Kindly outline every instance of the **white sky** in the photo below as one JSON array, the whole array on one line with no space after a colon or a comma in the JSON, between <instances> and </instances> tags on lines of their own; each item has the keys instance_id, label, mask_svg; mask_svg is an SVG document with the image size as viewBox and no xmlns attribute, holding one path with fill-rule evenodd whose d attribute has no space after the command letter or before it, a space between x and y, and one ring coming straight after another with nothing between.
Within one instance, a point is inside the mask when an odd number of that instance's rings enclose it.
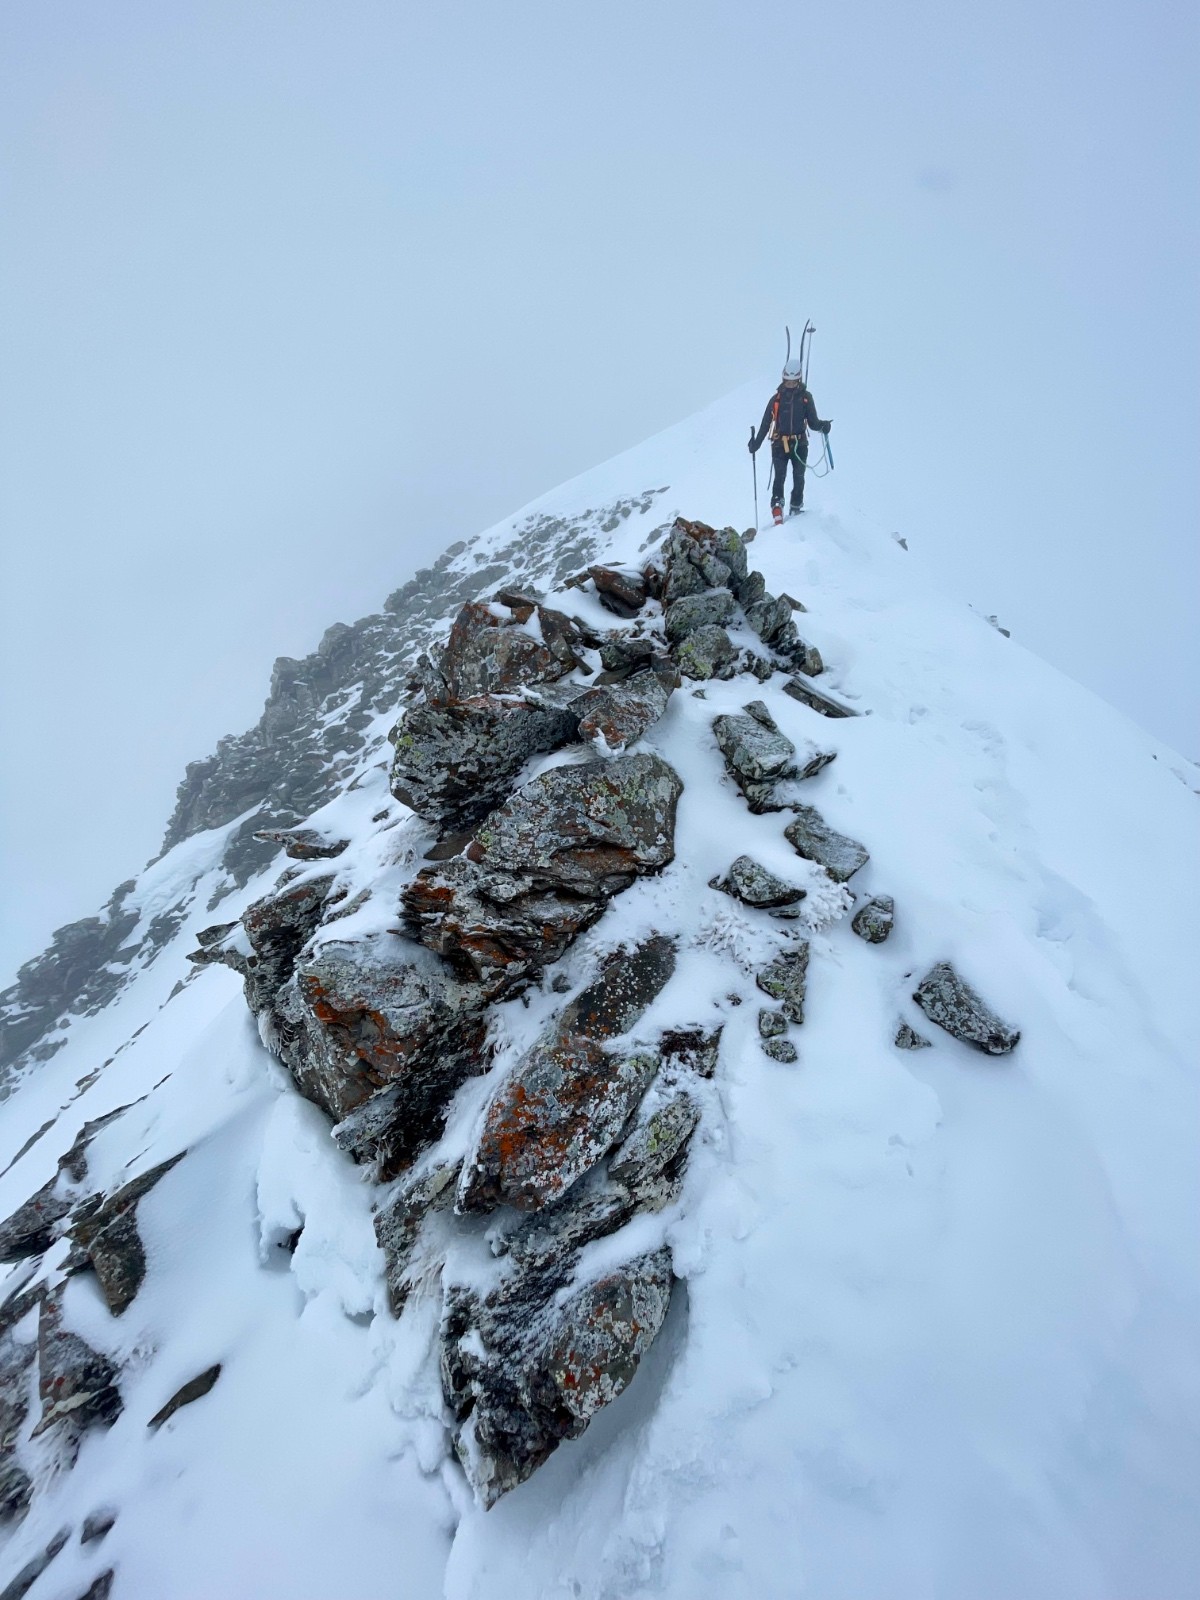
<instances>
[{"instance_id":1,"label":"white sky","mask_svg":"<svg viewBox=\"0 0 1200 1600\"><path fill-rule=\"evenodd\" d=\"M400 6L393 0L15 0L0 11L0 528L4 539L0 978L63 921L89 912L155 851L184 765L257 718L274 655L306 653L331 621L363 615L441 547L761 373L764 402L778 372L782 323L817 322L811 386L833 432L841 492L939 558L982 610L1186 753L1200 754L1196 722L1200 397L1198 23L1192 4L1016 0L1001 9L931 1L764 7L673 0Z\"/></svg>"}]
</instances>

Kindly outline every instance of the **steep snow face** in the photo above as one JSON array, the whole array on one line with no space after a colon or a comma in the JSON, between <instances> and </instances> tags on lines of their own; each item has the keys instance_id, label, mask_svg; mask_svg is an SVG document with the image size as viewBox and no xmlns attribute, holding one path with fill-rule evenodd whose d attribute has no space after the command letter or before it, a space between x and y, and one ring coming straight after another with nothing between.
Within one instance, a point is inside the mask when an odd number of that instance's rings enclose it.
<instances>
[{"instance_id":1,"label":"steep snow face","mask_svg":"<svg viewBox=\"0 0 1200 1600\"><path fill-rule=\"evenodd\" d=\"M379 1595L792 1600L1184 1596L1200 1566L1200 1198L1198 1066L1190 978L1200 891L1198 775L1188 764L940 591L913 553L833 508L831 479L810 485L808 515L759 535L750 552L771 590L802 602L801 631L827 664L816 685L858 714L833 721L785 693L783 675L682 685L642 742L682 778L673 864L626 891L565 958L570 982L584 982L599 952L666 930L681 943L675 975L655 1005L658 1020L723 1023L721 1053L677 1203L639 1226L643 1248L669 1247L681 1291L629 1388L531 1478L484 1513L450 1454L435 1356L441 1300L433 1281L417 1285L399 1321L390 1314L370 1213L376 1192L259 1041L232 972L187 966L198 930L263 895L284 862L246 855L253 830L301 820L348 849L302 871L337 874L354 909L341 933L384 938L431 832L388 794L386 737L415 651L445 632L459 601L511 581L547 589L592 558L639 566L676 514L746 526L751 471L740 443L754 397L738 396L549 495L454 556L453 596L385 650L398 664L368 695L321 701L293 739L298 803L288 806L287 777L187 794L169 851L122 898L141 930L107 1005L58 1029L56 1053L27 1067L4 1107L0 1217L45 1185L84 1124L126 1105L89 1143L85 1189L106 1194L186 1150L137 1205L146 1277L129 1308L112 1317L89 1273L67 1279L63 1321L118 1367L123 1412L110 1429L85 1432L73 1470L31 1433L40 1409L31 1395L16 1447L36 1491L1 1552L4 1582L70 1528L41 1585L71 1600L111 1568L114 1594L180 1600L273 1591L303 1600ZM857 903L892 898L896 925L883 944L854 936L845 893L795 854L778 813L754 814L729 779L712 723L760 699L788 739L837 752L798 796L871 854L849 885ZM778 923L709 885L745 854L785 883L804 884L811 951L803 1024L788 1024L794 1065L763 1053L755 975L778 948ZM924 973L949 960L1023 1036L1015 1052L993 1061L935 1028L910 999ZM466 1149L492 1084L551 1014L549 985L499 1009L493 1072L461 1090L445 1137ZM185 1382L221 1363L213 1388L153 1431L146 1425ZM613 623L592 593L567 590L555 602L594 627ZM116 1514L104 1538L79 1542L85 1518ZM594 1277L609 1269L612 1243L599 1240L587 1260ZM933 1047L902 1051L893 1042L902 1021ZM29 1263L10 1266L0 1295L31 1282ZM41 1263L56 1281L68 1246L60 1240ZM34 1311L9 1330L25 1346L37 1331ZM238 779L253 771L250 745L238 747ZM565 758L534 757L527 778ZM314 792L313 767L336 775Z\"/></svg>"}]
</instances>

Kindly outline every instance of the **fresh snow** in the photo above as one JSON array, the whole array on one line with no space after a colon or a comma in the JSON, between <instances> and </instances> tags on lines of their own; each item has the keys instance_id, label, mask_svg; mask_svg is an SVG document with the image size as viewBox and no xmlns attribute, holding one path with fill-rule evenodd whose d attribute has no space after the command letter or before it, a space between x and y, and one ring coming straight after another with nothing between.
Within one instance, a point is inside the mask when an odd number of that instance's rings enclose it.
<instances>
[{"instance_id":1,"label":"fresh snow","mask_svg":"<svg viewBox=\"0 0 1200 1600\"><path fill-rule=\"evenodd\" d=\"M2 1583L65 1527L104 1507L118 1519L101 1545L67 1544L30 1596L70 1600L115 1565L114 1599L203 1600L272 1594L300 1600L623 1600L640 1595L699 1600L1185 1600L1200 1581L1200 1125L1193 974L1200 889L1200 779L1189 763L989 625L909 552L840 502L848 468L809 486L806 518L763 530L750 550L770 589L804 601L796 622L828 665L820 684L862 714L833 722L750 678L681 689L646 739L684 778L674 866L622 894L560 965L578 988L602 951L658 928L683 932L679 969L634 1034L679 1021L726 1025L680 1202L584 1253L587 1275L666 1238L684 1286L629 1391L525 1484L484 1514L447 1451L436 1367L437 1293L429 1285L395 1322L386 1310L368 1186L260 1043L232 972L207 967L178 989L199 928L234 917L273 882L274 870L210 909L225 829L188 839L140 876L133 901L146 920L189 895L186 921L171 943L101 1015L71 1021L64 1046L0 1108L9 1167L0 1177L0 1217L41 1186L84 1121L136 1101L92 1143L88 1186L112 1186L187 1148L138 1210L150 1271L132 1307L114 1321L86 1274L69 1282L67 1322L123 1364L121 1420L87 1436L73 1472L45 1470L33 1508L0 1550ZM743 851L792 882L820 882L781 837L786 815L752 816L724 775L710 720L762 697L787 735L838 750L802 796L872 852L851 890L895 896L896 932L879 948L852 936L841 895L810 896L812 963L797 1066L777 1065L759 1050L753 973L776 949L777 925L707 886ZM609 559L634 564L676 513L744 528L752 496L744 427L762 398L745 391L526 507L457 558L482 566L530 514L577 515L667 485L613 532ZM328 870L371 898L322 936L388 936L399 890L432 834L387 794L383 717L369 734L356 785L317 814L316 826L353 844ZM1024 1035L1013 1057L990 1060L943 1036L910 1002L917 980L946 958ZM493 1086L562 1002L548 987L496 1010L497 1066L459 1094L446 1144L464 1148ZM221 1361L215 1389L151 1435L145 1423L184 1381ZM490 1271L484 1234L455 1246L458 1276ZM890 1041L904 1016L935 1048L902 1053ZM593 596L567 590L564 607L609 626Z\"/></svg>"}]
</instances>

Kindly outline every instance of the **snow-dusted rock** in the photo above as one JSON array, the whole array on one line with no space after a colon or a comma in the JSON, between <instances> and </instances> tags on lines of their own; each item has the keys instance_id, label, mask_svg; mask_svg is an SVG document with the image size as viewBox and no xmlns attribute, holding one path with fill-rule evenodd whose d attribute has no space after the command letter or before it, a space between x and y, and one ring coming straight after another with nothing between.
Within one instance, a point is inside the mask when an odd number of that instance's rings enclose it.
<instances>
[{"instance_id":1,"label":"snow-dusted rock","mask_svg":"<svg viewBox=\"0 0 1200 1600\"><path fill-rule=\"evenodd\" d=\"M771 1058L783 1064L793 1064L800 1058L797 1048L788 1038L780 1036L762 1039L762 1050Z\"/></svg>"},{"instance_id":2,"label":"snow-dusted rock","mask_svg":"<svg viewBox=\"0 0 1200 1600\"><path fill-rule=\"evenodd\" d=\"M894 899L890 896L875 896L863 904L854 915L851 925L854 933L866 941L875 944L885 942L894 928L895 914Z\"/></svg>"},{"instance_id":3,"label":"snow-dusted rock","mask_svg":"<svg viewBox=\"0 0 1200 1600\"><path fill-rule=\"evenodd\" d=\"M290 858L302 861L332 859L344 853L350 841L344 838L333 837L312 827L256 830L254 837L259 842L279 844Z\"/></svg>"},{"instance_id":4,"label":"snow-dusted rock","mask_svg":"<svg viewBox=\"0 0 1200 1600\"><path fill-rule=\"evenodd\" d=\"M222 1363L215 1363L183 1384L148 1421L147 1428L154 1433L182 1408L204 1397L213 1389L222 1372Z\"/></svg>"},{"instance_id":5,"label":"snow-dusted rock","mask_svg":"<svg viewBox=\"0 0 1200 1600\"><path fill-rule=\"evenodd\" d=\"M712 885L742 902L756 908L775 910L785 910L796 905L805 898L806 889L786 882L768 870L748 855L740 855L734 860L724 878L714 879Z\"/></svg>"},{"instance_id":6,"label":"snow-dusted rock","mask_svg":"<svg viewBox=\"0 0 1200 1600\"><path fill-rule=\"evenodd\" d=\"M893 1043L899 1048L907 1050L914 1050L932 1047L930 1041L918 1032L905 1020L901 1019L898 1024Z\"/></svg>"},{"instance_id":7,"label":"snow-dusted rock","mask_svg":"<svg viewBox=\"0 0 1200 1600\"><path fill-rule=\"evenodd\" d=\"M797 804L795 818L784 830L785 836L799 855L822 866L837 883L844 883L870 859L868 851L861 844L829 827L814 808Z\"/></svg>"},{"instance_id":8,"label":"snow-dusted rock","mask_svg":"<svg viewBox=\"0 0 1200 1600\"><path fill-rule=\"evenodd\" d=\"M642 671L618 683L591 689L580 698L574 708L579 714L578 729L580 737L601 746L606 752L619 753L638 741L664 713L678 678L674 665L667 661L665 670Z\"/></svg>"},{"instance_id":9,"label":"snow-dusted rock","mask_svg":"<svg viewBox=\"0 0 1200 1600\"><path fill-rule=\"evenodd\" d=\"M1019 1041L1021 1032L1002 1021L972 987L962 978L947 961L934 966L921 982L912 997L930 1019L954 1037L988 1054L996 1055L1010 1053Z\"/></svg>"},{"instance_id":10,"label":"snow-dusted rock","mask_svg":"<svg viewBox=\"0 0 1200 1600\"><path fill-rule=\"evenodd\" d=\"M648 597L645 579L639 574L632 574L609 566L593 565L588 570L601 604L618 616L630 618L637 614L645 604Z\"/></svg>"},{"instance_id":11,"label":"snow-dusted rock","mask_svg":"<svg viewBox=\"0 0 1200 1600\"><path fill-rule=\"evenodd\" d=\"M763 702L753 701L739 714L721 714L714 719L713 730L729 773L745 797L752 811L764 810L770 803L775 785L779 780L797 775L795 744L780 731Z\"/></svg>"},{"instance_id":12,"label":"snow-dusted rock","mask_svg":"<svg viewBox=\"0 0 1200 1600\"><path fill-rule=\"evenodd\" d=\"M663 868L673 859L676 806L683 786L675 771L658 755L646 753L551 769L521 788L480 827L467 857L489 869L517 874L540 886L588 896L610 895L627 887L637 876Z\"/></svg>"},{"instance_id":13,"label":"snow-dusted rock","mask_svg":"<svg viewBox=\"0 0 1200 1600\"><path fill-rule=\"evenodd\" d=\"M727 678L733 676L736 651L725 628L710 623L697 629L686 637L676 651L676 661L683 676L695 681L706 681L712 678Z\"/></svg>"},{"instance_id":14,"label":"snow-dusted rock","mask_svg":"<svg viewBox=\"0 0 1200 1600\"><path fill-rule=\"evenodd\" d=\"M0 1224L0 1263L12 1263L46 1251L61 1234L61 1224L71 1210L73 1199L69 1189L61 1182L61 1172L56 1175Z\"/></svg>"},{"instance_id":15,"label":"snow-dusted rock","mask_svg":"<svg viewBox=\"0 0 1200 1600\"><path fill-rule=\"evenodd\" d=\"M726 626L732 621L734 613L734 597L728 589L720 588L682 597L668 605L664 615L664 627L668 641L677 646L701 628L713 626Z\"/></svg>"},{"instance_id":16,"label":"snow-dusted rock","mask_svg":"<svg viewBox=\"0 0 1200 1600\"><path fill-rule=\"evenodd\" d=\"M700 1108L693 1094L681 1088L664 1095L660 1094L651 1106L649 1095L635 1118L632 1126L609 1160L608 1177L631 1193L642 1208L658 1209L674 1198L691 1139L700 1119Z\"/></svg>"},{"instance_id":17,"label":"snow-dusted rock","mask_svg":"<svg viewBox=\"0 0 1200 1600\"><path fill-rule=\"evenodd\" d=\"M660 1065L657 1052L623 1050L608 1043L624 1035L667 982L674 969L675 955L671 940L656 938L612 960L597 980L568 1005L549 1034L537 1043L500 1085L489 1104L479 1136L464 1165L457 1205L461 1211L489 1210L502 1203L533 1211L559 1198L613 1146Z\"/></svg>"},{"instance_id":18,"label":"snow-dusted rock","mask_svg":"<svg viewBox=\"0 0 1200 1600\"><path fill-rule=\"evenodd\" d=\"M112 1426L123 1409L114 1363L91 1347L83 1338L63 1326L61 1296L48 1293L40 1303L37 1345L40 1396L42 1412L34 1437L60 1425L68 1439L75 1440L90 1425Z\"/></svg>"},{"instance_id":19,"label":"snow-dusted rock","mask_svg":"<svg viewBox=\"0 0 1200 1600\"><path fill-rule=\"evenodd\" d=\"M449 1207L452 1203L462 1163L453 1161L438 1161L426 1170L407 1176L399 1182L396 1191L375 1214L374 1223L376 1237L385 1259L385 1278L392 1314L399 1317L413 1286L409 1271L423 1221L430 1212Z\"/></svg>"},{"instance_id":20,"label":"snow-dusted rock","mask_svg":"<svg viewBox=\"0 0 1200 1600\"><path fill-rule=\"evenodd\" d=\"M835 719L857 716L858 712L824 691L817 689L806 677L794 676L784 683L783 692L828 718Z\"/></svg>"},{"instance_id":21,"label":"snow-dusted rock","mask_svg":"<svg viewBox=\"0 0 1200 1600\"><path fill-rule=\"evenodd\" d=\"M807 941L800 941L796 946L785 951L758 973L756 983L760 989L781 1003L783 1013L790 1022L803 1024L810 948Z\"/></svg>"},{"instance_id":22,"label":"snow-dusted rock","mask_svg":"<svg viewBox=\"0 0 1200 1600\"><path fill-rule=\"evenodd\" d=\"M530 1476L564 1439L579 1437L595 1414L625 1390L666 1317L673 1281L669 1251L659 1250L639 1257L578 1290L559 1306L550 1301L545 1274L519 1272L486 1299L460 1288L449 1291L442 1327L442 1377L445 1400L456 1420L455 1446L468 1478L485 1508Z\"/></svg>"},{"instance_id":23,"label":"snow-dusted rock","mask_svg":"<svg viewBox=\"0 0 1200 1600\"><path fill-rule=\"evenodd\" d=\"M73 1267L88 1266L94 1273L111 1314L120 1316L134 1300L146 1274L146 1256L137 1225L137 1205L182 1158L184 1151L137 1176L108 1197L90 1196L79 1204L71 1220L69 1232L73 1247Z\"/></svg>"}]
</instances>

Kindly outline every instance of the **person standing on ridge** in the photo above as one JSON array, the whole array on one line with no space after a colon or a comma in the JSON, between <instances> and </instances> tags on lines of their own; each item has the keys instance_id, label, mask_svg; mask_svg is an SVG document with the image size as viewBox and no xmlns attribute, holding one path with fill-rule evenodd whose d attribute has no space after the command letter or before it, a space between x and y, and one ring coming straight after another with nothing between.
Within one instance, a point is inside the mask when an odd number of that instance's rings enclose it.
<instances>
[{"instance_id":1,"label":"person standing on ridge","mask_svg":"<svg viewBox=\"0 0 1200 1600\"><path fill-rule=\"evenodd\" d=\"M769 432L772 443L773 476L771 498L773 520L777 524L782 523L784 494L789 458L792 465L792 483L789 514L796 514L803 510L804 482L808 451L808 428L828 435L832 422L819 419L812 396L803 382L801 361L793 357L785 365L780 386L768 402L757 434L750 439L748 448L754 455Z\"/></svg>"}]
</instances>

